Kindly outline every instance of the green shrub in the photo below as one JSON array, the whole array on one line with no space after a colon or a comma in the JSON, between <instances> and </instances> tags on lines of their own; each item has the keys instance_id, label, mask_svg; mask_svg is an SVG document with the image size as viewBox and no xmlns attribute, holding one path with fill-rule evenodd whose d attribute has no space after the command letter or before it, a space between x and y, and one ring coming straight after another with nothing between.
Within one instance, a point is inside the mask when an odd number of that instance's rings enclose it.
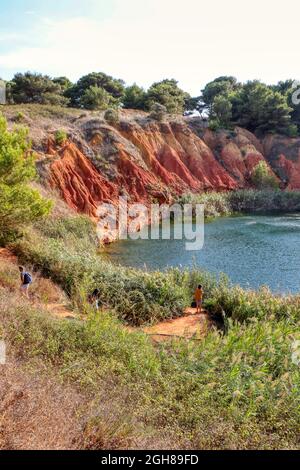
<instances>
[{"instance_id":1,"label":"green shrub","mask_svg":"<svg viewBox=\"0 0 300 470\"><path fill-rule=\"evenodd\" d=\"M59 130L57 130L55 134L55 140L56 144L60 146L63 145L66 141L68 137L66 131L61 129Z\"/></svg>"},{"instance_id":2,"label":"green shrub","mask_svg":"<svg viewBox=\"0 0 300 470\"><path fill-rule=\"evenodd\" d=\"M117 110L111 108L106 111L104 115L104 118L109 124L114 125L118 124L119 122L119 114Z\"/></svg>"},{"instance_id":3,"label":"green shrub","mask_svg":"<svg viewBox=\"0 0 300 470\"><path fill-rule=\"evenodd\" d=\"M285 320L292 324L299 324L300 318L300 296L276 296L266 287L262 288L258 291L251 291L245 290L237 286L230 286L221 282L210 292L209 302L205 305L208 311L214 315L220 316L222 314L229 318L240 323L258 320L272 319L278 321Z\"/></svg>"},{"instance_id":4,"label":"green shrub","mask_svg":"<svg viewBox=\"0 0 300 470\"><path fill-rule=\"evenodd\" d=\"M267 189L261 190L256 190L251 189L247 190L243 190L219 193L211 192L197 194L187 193L177 198L180 204L205 204L205 217L211 217L226 216L238 213L243 213L278 212L294 212L300 210L300 191L284 191Z\"/></svg>"},{"instance_id":5,"label":"green shrub","mask_svg":"<svg viewBox=\"0 0 300 470\"><path fill-rule=\"evenodd\" d=\"M20 112L18 112L15 117L15 121L19 123L23 122L25 120L25 116L24 113Z\"/></svg>"},{"instance_id":6,"label":"green shrub","mask_svg":"<svg viewBox=\"0 0 300 470\"><path fill-rule=\"evenodd\" d=\"M287 134L288 136L292 138L297 138L299 136L298 129L298 128L296 124L292 124L288 127Z\"/></svg>"},{"instance_id":7,"label":"green shrub","mask_svg":"<svg viewBox=\"0 0 300 470\"><path fill-rule=\"evenodd\" d=\"M53 80L48 76L35 73L28 72L24 73L16 73L8 87L12 102L17 104L26 103L36 103L42 105L59 105L66 106L69 104L69 100L63 95L63 90L61 86L57 81Z\"/></svg>"},{"instance_id":8,"label":"green shrub","mask_svg":"<svg viewBox=\"0 0 300 470\"><path fill-rule=\"evenodd\" d=\"M81 98L80 103L83 108L91 110L104 110L108 108L114 101L111 95L103 88L96 86L92 86L86 89Z\"/></svg>"},{"instance_id":9,"label":"green shrub","mask_svg":"<svg viewBox=\"0 0 300 470\"><path fill-rule=\"evenodd\" d=\"M28 132L24 129L20 129L9 132L6 121L0 113L0 245L7 243L15 239L21 235L25 225L42 217L49 213L51 206L50 201L43 199L38 191L34 189L28 184L36 178L36 172L34 158L30 153L30 147L28 139Z\"/></svg>"},{"instance_id":10,"label":"green shrub","mask_svg":"<svg viewBox=\"0 0 300 470\"><path fill-rule=\"evenodd\" d=\"M272 174L270 169L266 162L262 161L255 166L256 167L252 170L250 178L251 182L256 189L275 189L279 187L279 183L275 176Z\"/></svg>"},{"instance_id":11,"label":"green shrub","mask_svg":"<svg viewBox=\"0 0 300 470\"><path fill-rule=\"evenodd\" d=\"M222 215L224 216L232 214L232 208L230 204L228 193L207 192L207 193L196 194L188 193L181 196L178 200L179 203L183 205L186 204L203 204L204 206L205 217L216 217Z\"/></svg>"},{"instance_id":12,"label":"green shrub","mask_svg":"<svg viewBox=\"0 0 300 470\"><path fill-rule=\"evenodd\" d=\"M222 127L220 121L216 118L212 119L210 119L209 122L209 128L210 130L216 132L214 131L218 131Z\"/></svg>"},{"instance_id":13,"label":"green shrub","mask_svg":"<svg viewBox=\"0 0 300 470\"><path fill-rule=\"evenodd\" d=\"M171 114L183 114L185 110L188 106L188 103L191 99L190 95L178 87L178 82L173 79L165 79L160 82L157 82L151 85L146 94L145 102L146 108L152 110L153 106L157 107L157 104L161 105L167 111L163 111L163 113L167 112ZM154 114L160 115L161 111L157 108L157 111L154 110ZM159 118L153 117L155 119L160 120Z\"/></svg>"},{"instance_id":14,"label":"green shrub","mask_svg":"<svg viewBox=\"0 0 300 470\"><path fill-rule=\"evenodd\" d=\"M163 105L159 103L155 103L151 106L150 113L150 117L155 120L159 121L163 121L166 117L167 113L167 108Z\"/></svg>"}]
</instances>

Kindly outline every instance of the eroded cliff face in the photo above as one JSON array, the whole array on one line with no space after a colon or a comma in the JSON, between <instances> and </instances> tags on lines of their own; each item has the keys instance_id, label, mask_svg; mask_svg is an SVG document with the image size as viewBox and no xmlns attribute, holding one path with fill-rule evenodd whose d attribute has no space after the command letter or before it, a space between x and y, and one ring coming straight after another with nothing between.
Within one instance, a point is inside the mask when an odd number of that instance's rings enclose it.
<instances>
[{"instance_id":1,"label":"eroded cliff face","mask_svg":"<svg viewBox=\"0 0 300 470\"><path fill-rule=\"evenodd\" d=\"M147 119L141 122L129 121L122 121L115 127L109 126L99 119L82 119L77 125L76 132L71 133L69 140L60 149L55 146L53 139L48 139L47 146L48 180L53 188L57 189L70 206L95 217L98 205L102 202L110 202L117 203L119 196L127 196L130 202L140 202L148 204L154 201L161 202L171 202L176 196L191 191L196 192L206 190L233 190L239 187L240 183L216 157L209 145L202 139L184 122L157 123Z\"/></svg>"},{"instance_id":2,"label":"eroded cliff face","mask_svg":"<svg viewBox=\"0 0 300 470\"><path fill-rule=\"evenodd\" d=\"M270 135L264 138L263 143L263 150L270 164L282 182L284 187L291 190L300 190L300 138L290 138L282 136Z\"/></svg>"},{"instance_id":3,"label":"eroded cliff face","mask_svg":"<svg viewBox=\"0 0 300 470\"><path fill-rule=\"evenodd\" d=\"M202 127L201 122L194 118L179 118L160 123L150 119L145 113L121 112L120 122L114 126L108 125L100 114L88 113L82 115L65 117L58 120L38 119L28 121L33 142L33 147L40 155L39 168L45 182L58 191L71 208L93 217L97 217L97 207L103 202L111 202L116 205L120 196L127 196L130 202L141 202L147 204L154 202L170 202L179 195L188 192L197 192L211 190L221 191L249 187L249 178L252 171L259 161L266 161L272 173L280 180L282 186L291 189L300 189L300 140L277 136L268 136L259 141L252 133L240 128L230 131L213 132ZM56 146L54 140L55 130L65 129L69 139L61 146Z\"/></svg>"},{"instance_id":4,"label":"eroded cliff face","mask_svg":"<svg viewBox=\"0 0 300 470\"><path fill-rule=\"evenodd\" d=\"M213 132L208 130L203 134L203 139L211 149L222 165L235 181L239 187L247 187L249 183L249 177L255 166L261 161L266 161L263 151L262 145L254 135L244 129L236 128L234 132ZM271 167L269 172L272 172Z\"/></svg>"}]
</instances>

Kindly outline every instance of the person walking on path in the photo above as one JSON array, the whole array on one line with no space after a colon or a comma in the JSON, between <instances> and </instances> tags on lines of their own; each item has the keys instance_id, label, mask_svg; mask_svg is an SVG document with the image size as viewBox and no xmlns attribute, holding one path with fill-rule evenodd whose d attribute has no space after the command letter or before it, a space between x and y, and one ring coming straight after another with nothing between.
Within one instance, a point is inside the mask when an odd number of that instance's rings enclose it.
<instances>
[{"instance_id":1,"label":"person walking on path","mask_svg":"<svg viewBox=\"0 0 300 470\"><path fill-rule=\"evenodd\" d=\"M19 266L19 270L21 279L21 287L20 287L22 295L24 295L28 300L29 298L29 288L32 283L32 277L30 273L26 272L24 267L23 266Z\"/></svg>"}]
</instances>

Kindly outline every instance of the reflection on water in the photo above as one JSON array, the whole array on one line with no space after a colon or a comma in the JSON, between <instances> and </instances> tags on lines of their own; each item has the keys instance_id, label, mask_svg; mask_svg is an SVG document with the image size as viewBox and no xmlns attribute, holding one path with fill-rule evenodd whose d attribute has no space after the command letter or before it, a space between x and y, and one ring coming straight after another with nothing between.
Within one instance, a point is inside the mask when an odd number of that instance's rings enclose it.
<instances>
[{"instance_id":1,"label":"reflection on water","mask_svg":"<svg viewBox=\"0 0 300 470\"><path fill-rule=\"evenodd\" d=\"M298 292L300 288L300 214L276 216L248 216L217 219L205 225L205 239L204 248L200 251L185 251L185 240L150 240L122 241L110 246L105 250L112 261L125 265L142 268L146 265L149 270L156 269L164 269L171 266L184 266L191 267L196 263L199 267L216 274L222 272L226 273L234 284L239 284L245 287L256 288L262 285L267 285L275 292Z\"/></svg>"}]
</instances>

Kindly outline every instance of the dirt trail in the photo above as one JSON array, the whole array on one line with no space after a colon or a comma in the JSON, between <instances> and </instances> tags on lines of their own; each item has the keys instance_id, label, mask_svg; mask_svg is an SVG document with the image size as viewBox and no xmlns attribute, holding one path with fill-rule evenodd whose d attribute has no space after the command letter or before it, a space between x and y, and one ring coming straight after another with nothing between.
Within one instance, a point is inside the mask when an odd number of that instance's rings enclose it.
<instances>
[{"instance_id":1,"label":"dirt trail","mask_svg":"<svg viewBox=\"0 0 300 470\"><path fill-rule=\"evenodd\" d=\"M0 248L0 259L3 259L7 261L11 261L12 263L16 263L17 259L17 258L12 252L5 248Z\"/></svg>"},{"instance_id":2,"label":"dirt trail","mask_svg":"<svg viewBox=\"0 0 300 470\"><path fill-rule=\"evenodd\" d=\"M161 322L158 324L151 327L144 328L143 331L151 336L154 341L160 342L169 340L173 337L192 339L201 339L207 332L211 325L207 312L203 311L199 314L196 313L196 309L191 308L187 308L184 313L184 316L174 319Z\"/></svg>"},{"instance_id":3,"label":"dirt trail","mask_svg":"<svg viewBox=\"0 0 300 470\"><path fill-rule=\"evenodd\" d=\"M30 301L34 304L38 306L40 305L42 308L48 310L50 314L58 318L73 319L77 318L77 317L67 304L55 302L42 303L38 300L31 297ZM7 261L17 266L17 257L9 250L5 248L0 248L0 261L2 260Z\"/></svg>"},{"instance_id":4,"label":"dirt trail","mask_svg":"<svg viewBox=\"0 0 300 470\"><path fill-rule=\"evenodd\" d=\"M59 318L68 319L73 319L77 318L77 317L72 310L71 310L64 304L53 303L49 303L43 306L49 311L49 313Z\"/></svg>"}]
</instances>

